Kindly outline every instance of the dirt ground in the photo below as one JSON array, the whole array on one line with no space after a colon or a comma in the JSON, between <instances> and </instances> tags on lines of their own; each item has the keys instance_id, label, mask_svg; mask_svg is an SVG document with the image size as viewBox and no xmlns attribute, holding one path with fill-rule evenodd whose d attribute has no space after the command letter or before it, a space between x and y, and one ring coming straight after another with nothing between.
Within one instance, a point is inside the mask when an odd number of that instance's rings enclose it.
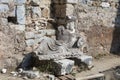
<instances>
[{"instance_id":1,"label":"dirt ground","mask_svg":"<svg viewBox=\"0 0 120 80\"><path fill-rule=\"evenodd\" d=\"M110 56L106 56L102 58L98 59L94 59L93 61L94 67L90 70L84 71L80 73L77 73L76 76L76 80L81 80L79 78L83 77L88 76L99 73L100 72L102 72L110 69L120 65L120 57L118 56L112 55L108 55ZM9 71L8 73L4 74L0 74L0 80L17 80L15 79L20 80L25 80L23 79L20 77L21 78L17 77L13 77L10 73ZM36 80L42 80L40 79L33 79ZM27 80L29 80L28 78ZM32 80L31 78L30 80Z\"/></svg>"},{"instance_id":2,"label":"dirt ground","mask_svg":"<svg viewBox=\"0 0 120 80\"><path fill-rule=\"evenodd\" d=\"M80 73L76 74L76 80L81 80L78 78L83 77L84 77L96 74L100 72L103 72L112 68L116 68L115 67L120 65L120 57L119 56L111 55L109 56L107 56L98 60L96 58L93 62L94 66L91 70L84 71Z\"/></svg>"}]
</instances>

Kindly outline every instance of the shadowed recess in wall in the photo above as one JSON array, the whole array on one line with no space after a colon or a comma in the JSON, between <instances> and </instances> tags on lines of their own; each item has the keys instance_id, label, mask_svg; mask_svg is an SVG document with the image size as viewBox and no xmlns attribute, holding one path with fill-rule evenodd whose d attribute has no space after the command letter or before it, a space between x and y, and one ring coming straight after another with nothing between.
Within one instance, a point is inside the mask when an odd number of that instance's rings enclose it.
<instances>
[{"instance_id":1,"label":"shadowed recess in wall","mask_svg":"<svg viewBox=\"0 0 120 80\"><path fill-rule=\"evenodd\" d=\"M119 5L117 9L118 9L117 12L117 14L115 20L115 27L113 28L115 28L113 32L113 38L110 51L112 53L118 55L120 54L120 2L119 0Z\"/></svg>"}]
</instances>

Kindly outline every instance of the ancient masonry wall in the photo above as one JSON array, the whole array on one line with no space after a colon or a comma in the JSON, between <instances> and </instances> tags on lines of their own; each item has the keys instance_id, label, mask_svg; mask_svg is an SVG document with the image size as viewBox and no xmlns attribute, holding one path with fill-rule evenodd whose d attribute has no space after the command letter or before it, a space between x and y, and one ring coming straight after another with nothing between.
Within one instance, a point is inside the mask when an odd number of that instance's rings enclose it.
<instances>
[{"instance_id":1,"label":"ancient masonry wall","mask_svg":"<svg viewBox=\"0 0 120 80\"><path fill-rule=\"evenodd\" d=\"M113 35L112 35L114 27L114 26L118 25L119 27L119 19L118 17L116 21L116 15L118 15L119 0L26 0L0 0L0 21L1 26L10 26L10 28L15 29L17 33L15 37L15 42L14 46L15 50L15 53L27 53L32 51L36 48L40 41L40 38L44 36L48 36L54 38L55 40L55 33L57 26L62 25L67 25L66 18L66 16L75 16L77 17L77 21L71 23L76 29L78 31L78 35L81 31L85 32L87 37L88 37L88 41L90 52L93 53L109 52L110 50L112 39Z\"/></svg>"}]
</instances>

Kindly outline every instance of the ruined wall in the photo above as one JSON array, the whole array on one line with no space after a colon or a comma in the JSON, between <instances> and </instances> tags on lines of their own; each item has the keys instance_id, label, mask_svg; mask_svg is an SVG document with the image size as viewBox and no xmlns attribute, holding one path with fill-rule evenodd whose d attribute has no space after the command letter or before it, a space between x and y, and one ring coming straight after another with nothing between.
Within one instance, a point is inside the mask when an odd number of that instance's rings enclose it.
<instances>
[{"instance_id":1,"label":"ruined wall","mask_svg":"<svg viewBox=\"0 0 120 80\"><path fill-rule=\"evenodd\" d=\"M53 29L53 25L48 22L54 20L52 19L51 18L51 14L50 10L51 0L15 0L0 0L0 66L1 64L0 68L6 67L7 68L16 67L22 59L23 58L22 54L26 53L26 54L34 50L37 44L38 44L40 40L39 38L43 37L44 35L48 36L55 35L55 30Z\"/></svg>"},{"instance_id":2,"label":"ruined wall","mask_svg":"<svg viewBox=\"0 0 120 80\"><path fill-rule=\"evenodd\" d=\"M46 36L56 39L56 30L59 25L63 25L65 26L70 25L74 26L71 28L75 28L77 32L76 32L79 36L82 32L86 33L87 39L88 37L89 53L93 54L104 53L109 53L111 49L114 52L119 52L120 43L119 36L120 31L119 30L119 26L120 22L119 17L119 0L0 0L0 40L1 46L0 51L0 57L5 54L7 53L7 57L11 57L14 53L15 56L19 54L24 54L31 52L35 49L36 49L39 44L41 40L40 38ZM71 22L67 22L67 19L74 16L78 19ZM10 55L8 55L9 52ZM112 45L115 44L117 45Z\"/></svg>"},{"instance_id":3,"label":"ruined wall","mask_svg":"<svg viewBox=\"0 0 120 80\"><path fill-rule=\"evenodd\" d=\"M119 0L79 0L79 3L77 8L76 9L77 13L78 11L77 17L78 15L78 30L81 31L85 32L88 38L89 49L89 53L92 53L94 55L104 53L114 52L118 53L119 51L119 28L116 28L120 26L119 23L120 25L119 10Z\"/></svg>"}]
</instances>

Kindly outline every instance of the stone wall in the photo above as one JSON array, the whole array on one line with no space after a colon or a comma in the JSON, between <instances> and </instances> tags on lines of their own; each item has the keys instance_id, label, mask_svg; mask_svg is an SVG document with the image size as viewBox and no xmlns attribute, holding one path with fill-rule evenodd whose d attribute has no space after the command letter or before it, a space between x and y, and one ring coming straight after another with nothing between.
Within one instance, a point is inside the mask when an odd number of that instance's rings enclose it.
<instances>
[{"instance_id":1,"label":"stone wall","mask_svg":"<svg viewBox=\"0 0 120 80\"><path fill-rule=\"evenodd\" d=\"M13 44L14 46L14 51L11 53L28 53L36 49L39 44L41 40L40 38L46 36L56 39L56 30L59 25L63 25L68 27L65 28L69 28L74 29L78 32L73 32L78 34L79 36L82 32L86 33L86 35L88 39L89 49L89 53L95 54L96 53L109 53L111 48L112 43L114 44L115 42L119 43L119 35L120 31L118 30L116 34L116 26L119 26L120 22L119 17L119 0L0 0L0 25L1 25L0 29L0 30L4 31L1 29L5 26L10 28L15 31L10 35L16 35L12 37L9 38L13 40L12 46ZM69 17L70 19L72 18L74 20L69 22ZM68 26L72 24L72 28ZM119 49L119 45L117 45L117 49Z\"/></svg>"},{"instance_id":2,"label":"stone wall","mask_svg":"<svg viewBox=\"0 0 120 80\"><path fill-rule=\"evenodd\" d=\"M85 32L88 38L89 50L90 52L88 53L92 53L94 55L103 53L107 54L105 53L114 52L119 53L119 31L120 33L119 28L120 24L119 11L119 0L79 0L76 10L77 11L78 25L77 29L79 32L81 31Z\"/></svg>"}]
</instances>

